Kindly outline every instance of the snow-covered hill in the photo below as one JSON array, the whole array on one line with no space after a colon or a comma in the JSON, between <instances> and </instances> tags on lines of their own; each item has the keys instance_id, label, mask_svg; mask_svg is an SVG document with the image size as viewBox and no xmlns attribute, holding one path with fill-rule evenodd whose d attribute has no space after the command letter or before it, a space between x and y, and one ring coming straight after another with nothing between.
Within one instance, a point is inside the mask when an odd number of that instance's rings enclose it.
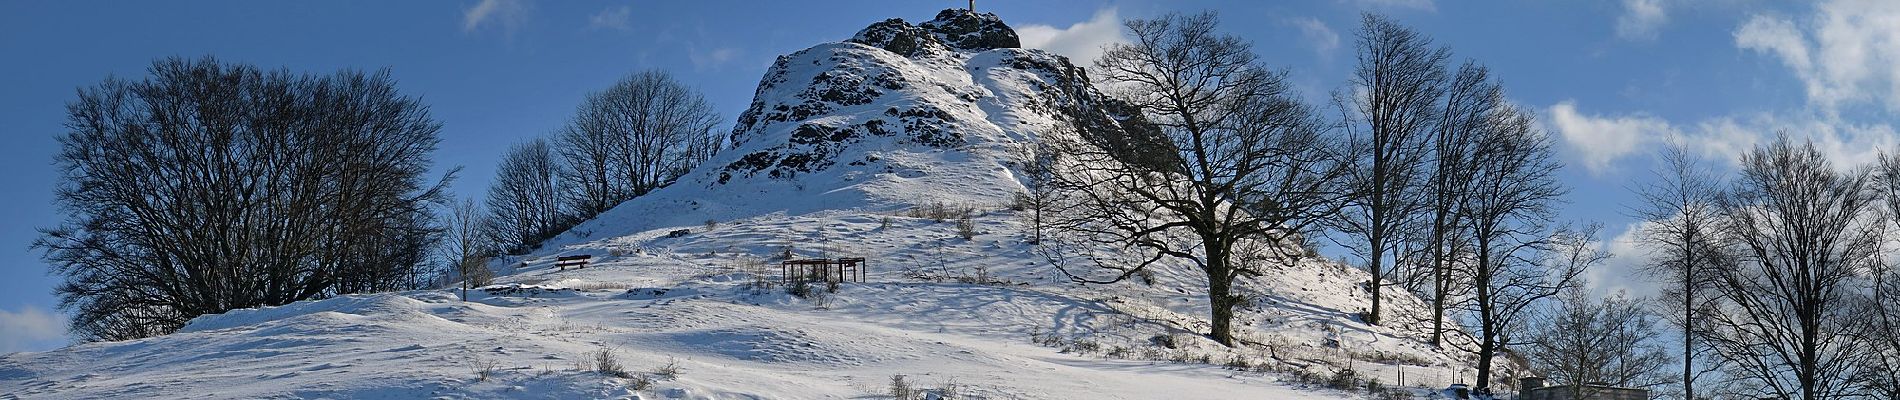
<instances>
[{"instance_id":1,"label":"snow-covered hill","mask_svg":"<svg viewBox=\"0 0 1900 400\"><path fill-rule=\"evenodd\" d=\"M1024 190L1012 165L1020 148L1055 125L1058 113L1068 113L1104 129L1114 129L1132 116L1095 90L1082 70L1062 57L1043 51L1019 48L1015 33L993 15L947 9L930 22L913 25L896 18L872 24L847 41L819 45L778 58L762 79L754 101L740 117L730 139L735 145L677 184L626 204L557 239L556 245L610 238L671 226L689 226L774 213L798 215L825 210L894 211L925 203L999 207Z\"/></svg>"},{"instance_id":2,"label":"snow-covered hill","mask_svg":"<svg viewBox=\"0 0 1900 400\"><path fill-rule=\"evenodd\" d=\"M762 79L756 98L731 135L736 146L676 184L626 203L556 238L535 254L498 261L501 284L475 292L466 303L447 290L352 296L200 317L176 335L0 356L0 398L876 398L887 395L896 374L938 396L950 385L967 398L1283 399L1351 397L1295 379L1350 368L1389 384L1444 386L1470 374L1462 352L1429 348L1415 340L1429 314L1420 300L1397 293L1390 299L1392 326L1366 326L1353 316L1368 304L1365 272L1318 259L1282 266L1243 285L1252 300L1235 321L1245 348L1225 349L1196 334L1205 329L1204 278L1185 265L1165 264L1148 281L1083 287L1066 282L1026 241L1023 217L1005 206L1022 189L1015 153L1066 114L1102 130L1139 125L1139 119L1095 90L1083 70L1058 55L1019 47L1014 32L994 16L948 9L927 23L883 20L844 42L823 44L781 57ZM776 259L788 253L798 257L862 256L871 262L867 283L844 283L836 293L803 299L761 284L777 279ZM972 209L976 235L965 240L954 224L914 210L939 206ZM550 267L555 256L593 254L595 266L563 271ZM596 373L602 350L626 367L621 377ZM659 374L671 362L678 374Z\"/></svg>"}]
</instances>

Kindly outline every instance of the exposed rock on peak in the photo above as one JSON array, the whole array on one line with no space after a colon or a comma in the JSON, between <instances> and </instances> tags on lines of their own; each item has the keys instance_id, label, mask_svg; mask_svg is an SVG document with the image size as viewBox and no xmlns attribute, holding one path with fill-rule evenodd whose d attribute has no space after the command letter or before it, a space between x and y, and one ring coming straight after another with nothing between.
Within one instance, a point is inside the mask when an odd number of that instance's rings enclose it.
<instances>
[{"instance_id":1,"label":"exposed rock on peak","mask_svg":"<svg viewBox=\"0 0 1900 400\"><path fill-rule=\"evenodd\" d=\"M1020 48L1020 40L1016 33L997 16L990 13L977 13L960 9L947 9L940 12L933 20L913 25L900 18L893 18L875 23L858 32L849 42L864 44L908 57L912 57L952 50L961 51L979 51L1003 48Z\"/></svg>"},{"instance_id":2,"label":"exposed rock on peak","mask_svg":"<svg viewBox=\"0 0 1900 400\"><path fill-rule=\"evenodd\" d=\"M938 39L953 48L968 50L985 50L1001 48L1021 48L1020 40L1015 31L993 13L978 13L961 9L947 9L938 13L934 20L919 24L934 33Z\"/></svg>"},{"instance_id":3,"label":"exposed rock on peak","mask_svg":"<svg viewBox=\"0 0 1900 400\"><path fill-rule=\"evenodd\" d=\"M907 57L914 57L921 54L928 54L943 51L947 47L927 30L921 27L910 24L900 18L891 18L871 25L863 29L846 42L857 43L879 48Z\"/></svg>"}]
</instances>

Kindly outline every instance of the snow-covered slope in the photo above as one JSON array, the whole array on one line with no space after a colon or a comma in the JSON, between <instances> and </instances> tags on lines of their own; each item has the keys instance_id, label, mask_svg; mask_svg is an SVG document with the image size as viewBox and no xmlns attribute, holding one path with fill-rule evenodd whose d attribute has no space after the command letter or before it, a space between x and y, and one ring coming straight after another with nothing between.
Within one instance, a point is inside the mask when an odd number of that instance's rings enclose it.
<instances>
[{"instance_id":1,"label":"snow-covered slope","mask_svg":"<svg viewBox=\"0 0 1900 400\"><path fill-rule=\"evenodd\" d=\"M991 207L1003 204L1024 189L1011 165L1020 148L1056 124L1058 115L1068 115L1102 129L1118 129L1129 113L1094 90L1082 69L1049 52L1019 48L1014 33L993 15L948 9L931 21L914 26L896 18L870 25L848 41L824 44L780 57L762 79L754 101L739 119L730 139L736 145L672 186L635 200L580 226L553 243L557 246L625 235L668 226L688 226L773 213L797 215L824 210L891 211L926 202Z\"/></svg>"},{"instance_id":2,"label":"snow-covered slope","mask_svg":"<svg viewBox=\"0 0 1900 400\"><path fill-rule=\"evenodd\" d=\"M749 292L714 277L653 288L622 289L596 280L592 290L554 289L547 286L510 286L477 293L472 302L461 302L447 292L351 296L202 318L175 335L124 342L87 344L50 352L13 354L0 361L0 398L350 398L373 399L468 398L628 398L761 399L875 398L887 392L893 375L904 375L920 389L940 390L953 383L967 399L1192 398L1334 398L1337 394L1298 390L1276 383L1274 377L1228 371L1216 366L1101 359L1036 345L1027 340L1028 319L1060 314L1062 324L1094 324L1115 314L1102 305L1015 288L982 288L981 292L939 285L891 283L861 285L841 292L825 310L776 291ZM596 374L591 352L606 350L632 375L652 375L652 386L636 390L634 380ZM588 269L588 276L609 277L657 267L630 261ZM670 362L678 367L671 379L656 373ZM972 314L1019 317L1003 319L969 318ZM481 366L493 368L483 380Z\"/></svg>"},{"instance_id":3,"label":"snow-covered slope","mask_svg":"<svg viewBox=\"0 0 1900 400\"><path fill-rule=\"evenodd\" d=\"M346 297L200 317L176 335L0 356L0 399L166 397L267 398L881 398L896 374L933 391L954 382L966 399L1121 399L1342 398L1352 394L1310 387L1293 376L1352 368L1385 384L1442 386L1469 377L1470 363L1461 353L1420 344L1427 308L1417 297L1391 294L1392 326L1368 326L1353 316L1367 307L1366 273L1317 258L1278 267L1241 285L1251 300L1235 321L1244 347L1230 350L1196 334L1206 329L1204 278L1184 264L1164 264L1145 282L1081 286L1065 281L1026 240L1024 218L1005 204L1023 188L1015 162L1018 149L1051 129L1061 115L1097 130L1140 128L1140 118L1095 91L1083 70L1048 52L1019 48L1013 31L993 16L949 9L925 24L879 21L845 42L823 44L781 57L762 79L756 98L731 135L735 146L678 183L622 205L549 242L540 252L497 261L501 284L477 291L464 303L447 290ZM835 294L802 299L763 284L777 279L776 259L788 253L797 257L863 256L871 260L867 283L843 283ZM974 209L975 236L963 238L954 223L910 211L936 205ZM609 351L630 373L620 378L595 373L592 352ZM555 256L593 254L595 266L563 271L550 267ZM667 363L678 363L679 373L637 390L637 376L652 376Z\"/></svg>"}]
</instances>

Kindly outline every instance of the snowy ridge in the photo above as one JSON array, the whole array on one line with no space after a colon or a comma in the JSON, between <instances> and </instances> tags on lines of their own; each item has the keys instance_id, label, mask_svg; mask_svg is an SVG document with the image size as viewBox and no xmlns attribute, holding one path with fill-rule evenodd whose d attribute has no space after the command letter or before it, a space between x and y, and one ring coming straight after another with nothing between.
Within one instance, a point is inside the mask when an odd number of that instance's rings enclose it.
<instances>
[{"instance_id":1,"label":"snowy ridge","mask_svg":"<svg viewBox=\"0 0 1900 400\"><path fill-rule=\"evenodd\" d=\"M1184 263L1161 264L1145 282L1090 286L1068 284L1026 239L1027 223L1005 204L1023 189L1013 154L1068 114L1100 129L1134 129L1139 117L1095 90L1084 72L1059 55L1017 47L1015 34L992 15L947 10L922 25L894 19L875 23L848 41L823 44L781 57L762 79L756 98L731 135L735 145L679 182L621 205L551 241L536 253L496 261L500 284L474 291L468 303L446 290L351 296L199 317L175 335L0 357L0 399L157 397L262 398L560 398L811 399L886 398L893 374L933 391L953 386L970 399L1318 399L1356 396L1312 387L1275 370L1326 374L1347 367L1391 385L1404 373L1407 385L1453 383L1472 363L1458 350L1432 348L1416 340L1429 325L1427 305L1416 297L1388 291L1391 326L1368 326L1354 316L1369 305L1365 272L1318 258L1281 266L1241 284L1252 303L1237 311L1237 334L1248 346L1229 350L1195 333L1206 330L1205 278ZM867 283L847 283L823 299L797 298L758 283L777 279L776 256L802 257L862 256L871 260ZM610 350L634 377L676 362L682 372L637 390L632 378L601 375L587 368L591 352ZM953 223L907 212L931 203L973 208L976 233L965 240ZM556 256L592 254L592 267L562 271L551 267Z\"/></svg>"}]
</instances>

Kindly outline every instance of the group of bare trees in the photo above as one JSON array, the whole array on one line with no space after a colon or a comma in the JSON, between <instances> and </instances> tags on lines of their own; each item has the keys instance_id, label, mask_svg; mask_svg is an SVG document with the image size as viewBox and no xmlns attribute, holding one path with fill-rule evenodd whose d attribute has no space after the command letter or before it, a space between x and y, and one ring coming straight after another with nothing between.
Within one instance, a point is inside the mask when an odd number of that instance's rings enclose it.
<instances>
[{"instance_id":1,"label":"group of bare trees","mask_svg":"<svg viewBox=\"0 0 1900 400\"><path fill-rule=\"evenodd\" d=\"M1886 250L1900 204L1900 164L1890 155L1877 167L1837 166L1812 144L1783 136L1741 155L1739 170L1732 176L1719 176L1698 165L1679 148L1664 153L1659 183L1644 190L1645 241L1658 255L1650 267L1669 284L1664 304L1683 336L1680 380L1687 399L1726 395L1796 399L1887 398L1896 395L1893 367L1900 358L1894 315L1900 315L1900 305L1894 305L1892 253Z\"/></svg>"},{"instance_id":2,"label":"group of bare trees","mask_svg":"<svg viewBox=\"0 0 1900 400\"><path fill-rule=\"evenodd\" d=\"M527 252L546 240L621 203L670 184L712 156L721 146L721 137L712 132L720 118L701 94L662 71L647 71L630 75L605 90L589 94L577 109L575 116L550 139L536 138L509 148L498 168L486 201L488 212L486 218L495 251L511 253Z\"/></svg>"},{"instance_id":3,"label":"group of bare trees","mask_svg":"<svg viewBox=\"0 0 1900 400\"><path fill-rule=\"evenodd\" d=\"M575 223L578 216L571 211L562 209L563 165L547 139L536 138L510 147L498 165L486 199L489 214L486 222L493 240L508 252L521 252L567 229Z\"/></svg>"},{"instance_id":4,"label":"group of bare trees","mask_svg":"<svg viewBox=\"0 0 1900 400\"><path fill-rule=\"evenodd\" d=\"M1594 244L1595 227L1567 227L1555 221L1554 207L1566 192L1555 176L1559 168L1549 135L1540 130L1533 114L1504 100L1503 89L1482 65L1468 60L1452 70L1448 63L1452 53L1411 29L1382 17L1367 15L1358 34L1358 63L1348 92L1337 97L1342 112L1353 174L1346 180L1345 191L1352 194L1335 226L1342 244L1363 260L1370 274L1371 308L1364 314L1366 323L1381 324L1387 311L1382 305L1386 286L1397 285L1429 301L1432 311L1427 339L1432 345L1444 344L1447 318L1461 322L1473 337L1478 365L1476 388L1489 389L1496 359L1512 347L1528 344L1526 335L1516 334L1537 306L1578 284L1583 271L1609 257Z\"/></svg>"},{"instance_id":5,"label":"group of bare trees","mask_svg":"<svg viewBox=\"0 0 1900 400\"><path fill-rule=\"evenodd\" d=\"M701 94L661 71L645 71L626 77L607 89L587 96L569 123L556 134L556 146L567 168L561 179L567 182L566 207L579 218L590 218L625 201L670 184L720 149L720 137L711 132L720 118Z\"/></svg>"},{"instance_id":6,"label":"group of bare trees","mask_svg":"<svg viewBox=\"0 0 1900 400\"><path fill-rule=\"evenodd\" d=\"M1082 130L1080 143L1059 143L1061 159L1053 163L1050 225L1082 245L1049 243L1070 250L1092 246L1115 248L1114 255L1087 255L1087 270L1056 264L1072 281L1108 284L1144 275L1157 266L1183 261L1206 277L1213 340L1229 345L1239 344L1232 325L1235 308L1247 303L1238 283L1269 268L1298 261L1308 238L1330 227L1370 263L1373 309L1364 315L1367 323L1380 323L1380 292L1395 269L1430 281L1412 288L1435 301L1431 341L1438 342L1446 310L1455 310L1477 337L1481 387L1488 384L1492 360L1524 338L1510 335L1536 305L1574 285L1585 268L1607 258L1594 244L1595 229L1563 229L1553 224L1553 205L1565 191L1556 181L1551 141L1527 111L1509 105L1484 68L1468 61L1454 73L1446 73L1449 53L1407 28L1377 16L1366 16L1360 36L1360 63L1348 94L1338 101L1344 122L1329 121L1285 86L1283 73L1264 68L1245 41L1219 32L1214 14L1197 14L1128 21L1131 43L1111 45L1096 64L1097 74L1117 83L1117 97L1142 113L1112 129Z\"/></svg>"},{"instance_id":7,"label":"group of bare trees","mask_svg":"<svg viewBox=\"0 0 1900 400\"><path fill-rule=\"evenodd\" d=\"M1449 53L1401 25L1370 15L1359 33L1359 60L1350 94L1340 96L1354 174L1345 179L1349 198L1337 229L1375 277L1369 323L1381 323L1381 287L1395 283L1431 300L1435 314L1454 309L1476 340L1477 388L1489 388L1494 357L1513 349L1568 383L1604 382L1648 387L1680 381L1684 398L1699 398L1695 385L1719 371L1721 394L1809 399L1892 396L1900 385L1890 367L1900 364L1900 306L1893 305L1900 278L1882 251L1900 210L1900 160L1886 157L1880 169L1833 166L1814 146L1783 138L1744 154L1739 174L1726 182L1696 165L1679 149L1665 153L1659 179L1638 191L1645 203L1634 214L1648 221L1640 233L1657 256L1650 269L1669 284L1654 307L1570 298L1540 323L1570 326L1527 336L1520 334L1541 304L1578 285L1581 272L1607 257L1594 242L1595 228L1571 229L1555 225L1552 207L1565 192L1556 182L1550 137L1538 131L1532 115L1505 102L1483 67L1467 61L1454 73L1444 72ZM1654 327L1645 313L1667 314L1684 339L1678 355L1664 356L1653 347ZM1681 362L1680 376L1662 376L1658 365ZM1586 353L1580 343L1593 343L1590 356L1610 361L1562 358ZM1433 326L1430 342L1441 343L1444 329ZM1616 323L1597 326L1593 318L1611 318Z\"/></svg>"},{"instance_id":8,"label":"group of bare trees","mask_svg":"<svg viewBox=\"0 0 1900 400\"><path fill-rule=\"evenodd\" d=\"M1670 368L1675 359L1671 357L1667 346L1652 338L1660 328L1661 320L1643 299L1636 299L1620 293L1598 300L1579 287L1564 292L1558 306L1536 318L1528 328L1530 340L1521 353L1542 370L1546 379L1567 384L1571 399L1596 398L1604 392L1603 387L1573 384L1595 382L1614 387L1657 387L1671 382Z\"/></svg>"},{"instance_id":9,"label":"group of bare trees","mask_svg":"<svg viewBox=\"0 0 1900 400\"><path fill-rule=\"evenodd\" d=\"M175 332L194 316L342 294L416 288L428 284L430 253L442 234L430 205L441 199L448 175L432 182L426 176L440 126L416 98L399 94L387 72L343 71L325 75L262 70L251 65L173 58L155 61L144 80L111 79L80 91L78 99L68 104L68 120L56 160L64 177L55 195L68 221L45 231L35 245L65 280L57 289L63 307L73 313L72 330L85 340L121 340Z\"/></svg>"},{"instance_id":10,"label":"group of bare trees","mask_svg":"<svg viewBox=\"0 0 1900 400\"><path fill-rule=\"evenodd\" d=\"M554 144L540 138L511 148L503 160L484 210L471 199L450 204L444 190L454 172L433 181L426 178L441 126L418 99L400 94L388 74L345 71L324 75L262 70L251 65L173 58L155 61L144 80L111 79L81 91L68 106L68 124L56 160L64 175L56 197L68 220L45 231L35 245L65 282L57 288L63 307L73 313L72 330L85 340L121 340L170 333L200 315L337 295L428 287L448 277L471 285L487 278L486 258L500 251L522 251L614 205L672 182L718 149L718 138L710 133L717 116L700 95L660 72L639 73L587 98L578 115ZM432 268L446 258L447 270ZM587 158L596 149L606 157Z\"/></svg>"},{"instance_id":11,"label":"group of bare trees","mask_svg":"<svg viewBox=\"0 0 1900 400\"><path fill-rule=\"evenodd\" d=\"M1743 155L1739 174L1727 180L1698 166L1680 148L1664 153L1658 178L1640 189L1641 240L1656 254L1649 268L1666 283L1659 299L1591 299L1578 290L1585 270L1606 260L1596 226L1570 226L1557 221L1554 208L1563 195L1551 140L1528 111L1509 103L1484 67L1468 60L1452 70L1450 52L1401 24L1368 15L1358 35L1358 66L1347 91L1336 96L1341 122L1329 122L1287 90L1282 74L1262 66L1245 41L1218 32L1216 16L1200 13L1126 22L1133 41L1110 46L1096 65L1098 75L1116 82L1116 96L1141 114L1114 127L1077 129L1080 141L1053 140L1060 157L1024 163L1049 176L1031 183L1038 221L1063 232L1046 245L1080 253L1090 268L1055 265L1077 283L1111 283L1148 275L1159 265L1186 264L1206 277L1213 340L1232 346L1245 340L1234 335L1234 310L1247 302L1239 282L1302 257L1301 244L1323 226L1367 264L1372 305L1363 322L1385 323L1384 287L1400 286L1432 304L1428 342L1440 346L1450 331L1467 334L1478 365L1476 388L1490 389L1497 358L1514 352L1563 384L1603 383L1654 388L1680 382L1684 399L1723 395L1813 400L1900 395L1900 304L1900 270L1885 247L1900 222L1900 156L1885 157L1878 169L1833 166L1814 146L1782 138ZM1657 338L1664 322L1680 331L1681 347L1665 351ZM1718 375L1721 390L1695 390ZM1465 325L1460 332L1443 327L1446 319ZM1109 254L1089 253L1090 247L1115 249Z\"/></svg>"}]
</instances>

